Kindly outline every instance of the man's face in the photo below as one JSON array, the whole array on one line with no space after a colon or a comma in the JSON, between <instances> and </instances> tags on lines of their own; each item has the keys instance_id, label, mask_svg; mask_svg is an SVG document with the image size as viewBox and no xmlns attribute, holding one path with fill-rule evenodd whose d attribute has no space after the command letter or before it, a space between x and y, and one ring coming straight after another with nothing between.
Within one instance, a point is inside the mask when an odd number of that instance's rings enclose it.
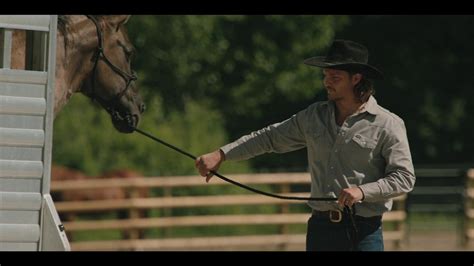
<instances>
[{"instance_id":1,"label":"man's face","mask_svg":"<svg viewBox=\"0 0 474 266\"><path fill-rule=\"evenodd\" d=\"M359 82L361 78L361 74L356 74L351 76L347 71L327 68L326 67L323 71L324 78L323 83L327 91L329 100L338 101L344 99L350 99L355 98L353 90L354 86Z\"/></svg>"}]
</instances>

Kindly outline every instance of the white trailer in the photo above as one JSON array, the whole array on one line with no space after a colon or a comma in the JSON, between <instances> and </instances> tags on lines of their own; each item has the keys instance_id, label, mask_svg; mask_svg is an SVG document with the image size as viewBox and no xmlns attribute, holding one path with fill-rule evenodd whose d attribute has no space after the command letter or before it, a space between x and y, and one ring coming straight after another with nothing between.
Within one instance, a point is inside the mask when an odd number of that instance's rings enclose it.
<instances>
[{"instance_id":1,"label":"white trailer","mask_svg":"<svg viewBox=\"0 0 474 266\"><path fill-rule=\"evenodd\" d=\"M70 251L70 246L50 194L52 139L54 113L53 115L56 53L57 15L0 15L0 152L0 251ZM29 33L28 46L29 68L25 70L11 69L12 39L13 30L25 30Z\"/></svg>"}]
</instances>

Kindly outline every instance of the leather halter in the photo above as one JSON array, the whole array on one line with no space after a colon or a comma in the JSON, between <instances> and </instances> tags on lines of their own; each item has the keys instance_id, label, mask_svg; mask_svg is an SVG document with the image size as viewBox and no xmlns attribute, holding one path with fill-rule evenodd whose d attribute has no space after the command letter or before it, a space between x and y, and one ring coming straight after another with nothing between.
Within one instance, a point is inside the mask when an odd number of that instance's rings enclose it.
<instances>
[{"instance_id":1,"label":"leather halter","mask_svg":"<svg viewBox=\"0 0 474 266\"><path fill-rule=\"evenodd\" d=\"M133 70L131 74L126 72L125 72L113 64L104 53L103 44L103 34L98 22L96 18L87 14L87 18L91 20L95 24L97 32L98 40L98 45L96 53L93 58L94 62L94 65L92 73L92 80L91 91L86 94L93 100L95 100L98 102L111 114L113 118L118 119L124 119L116 109L120 100L125 94L129 88L131 83L138 78ZM119 75L125 80L126 86L124 90L123 90L110 100L106 100L96 93L95 86L95 80L97 65L101 58L113 71Z\"/></svg>"}]
</instances>

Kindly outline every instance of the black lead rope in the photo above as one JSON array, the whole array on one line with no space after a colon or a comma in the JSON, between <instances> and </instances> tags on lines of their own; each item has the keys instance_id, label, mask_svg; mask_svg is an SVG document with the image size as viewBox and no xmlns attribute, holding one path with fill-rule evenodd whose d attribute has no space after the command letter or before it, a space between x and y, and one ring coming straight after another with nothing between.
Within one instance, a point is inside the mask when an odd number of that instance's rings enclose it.
<instances>
[{"instance_id":1,"label":"black lead rope","mask_svg":"<svg viewBox=\"0 0 474 266\"><path fill-rule=\"evenodd\" d=\"M323 201L334 201L338 198L330 197L301 197L285 196L274 194L256 189L240 183L230 179L222 175L215 171L211 170L210 172L214 175L220 178L225 181L256 193L264 195L271 197L282 199L293 200L300 200ZM197 157L181 149L145 132L137 128L133 127L135 131L156 141L180 153L189 157L195 161Z\"/></svg>"},{"instance_id":2,"label":"black lead rope","mask_svg":"<svg viewBox=\"0 0 474 266\"><path fill-rule=\"evenodd\" d=\"M349 242L350 240L351 250L349 251L356 251L356 249L358 241L358 231L355 220L355 204L352 209L347 206L344 207L344 211L347 217L349 217L349 221L347 221L346 232Z\"/></svg>"},{"instance_id":3,"label":"black lead rope","mask_svg":"<svg viewBox=\"0 0 474 266\"><path fill-rule=\"evenodd\" d=\"M271 193L259 190L240 183L236 181L230 179L222 175L215 171L211 170L210 172L214 175L220 178L225 181L240 187L256 193L275 198L290 200L329 201L336 201L338 198L330 197L306 197L284 196ZM344 212L347 218L349 217L351 225L348 225L348 235L352 250L354 250L356 246L357 236L357 229L354 218L355 212L355 205L353 210L348 206L344 206ZM129 125L134 130L139 133L164 145L196 161L197 157L181 149L158 138L133 126Z\"/></svg>"}]
</instances>

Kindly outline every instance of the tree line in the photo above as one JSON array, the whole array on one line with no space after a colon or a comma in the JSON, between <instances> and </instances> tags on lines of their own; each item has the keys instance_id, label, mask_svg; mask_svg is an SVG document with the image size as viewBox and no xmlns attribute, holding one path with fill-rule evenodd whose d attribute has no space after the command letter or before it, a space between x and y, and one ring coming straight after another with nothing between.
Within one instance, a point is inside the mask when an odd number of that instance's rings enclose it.
<instances>
[{"instance_id":1,"label":"tree line","mask_svg":"<svg viewBox=\"0 0 474 266\"><path fill-rule=\"evenodd\" d=\"M474 16L383 16L283 15L224 16L164 15L157 16L133 15L127 24L129 36L138 51L132 65L139 75L138 86L148 107L144 114L140 127L196 155L213 150L224 144L252 131L285 119L313 102L326 99L320 70L302 64L304 58L325 54L333 39L350 39L366 45L370 49L369 62L384 71L385 79L375 83L377 101L384 107L394 112L404 119L415 164L468 164L473 162L473 105L468 102L473 98L471 64L474 52L469 46L474 36ZM195 174L193 161L137 134L122 134L115 131L107 114L84 96L76 95L55 120L53 143L53 162L94 174L120 168L136 169L149 176ZM268 154L243 162L224 163L222 171L227 173L275 171L305 171L307 163L305 149L282 155Z\"/></svg>"}]
</instances>

